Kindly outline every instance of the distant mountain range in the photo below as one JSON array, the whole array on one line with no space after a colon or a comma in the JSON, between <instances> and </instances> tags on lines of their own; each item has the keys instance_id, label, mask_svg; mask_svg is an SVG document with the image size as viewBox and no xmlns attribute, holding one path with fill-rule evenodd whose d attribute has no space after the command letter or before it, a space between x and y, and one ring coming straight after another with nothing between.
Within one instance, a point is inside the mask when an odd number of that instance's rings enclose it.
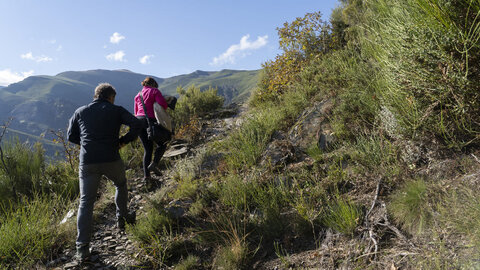
<instances>
[{"instance_id":1,"label":"distant mountain range","mask_svg":"<svg viewBox=\"0 0 480 270\"><path fill-rule=\"evenodd\" d=\"M117 89L116 103L133 112L133 98L141 89L141 83L147 75L136 73L126 70L91 70L87 71L70 71L61 73L54 76L31 76L17 83L12 84L6 87L0 87L0 124L5 123L12 116L9 133L19 136L21 141L30 140L42 140L39 136L46 133L45 141L50 142L51 138L48 134L48 130L66 129L69 118L77 108L92 101L94 89L101 82L109 82ZM177 95L176 88L180 86L187 87L194 84L203 90L211 86L217 88L219 94L225 96L225 103L235 102L240 103L246 100L257 84L259 71L222 70L217 72L198 71L188 74L176 76L169 78L160 78L153 76L159 84L159 88L164 95Z\"/></svg>"}]
</instances>

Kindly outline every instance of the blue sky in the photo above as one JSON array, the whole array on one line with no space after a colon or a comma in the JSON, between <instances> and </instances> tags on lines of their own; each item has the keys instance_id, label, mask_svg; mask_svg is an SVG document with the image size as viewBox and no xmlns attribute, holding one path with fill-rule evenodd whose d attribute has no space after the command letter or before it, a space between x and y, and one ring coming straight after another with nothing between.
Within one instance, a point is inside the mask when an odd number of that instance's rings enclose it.
<instances>
[{"instance_id":1,"label":"blue sky","mask_svg":"<svg viewBox=\"0 0 480 270\"><path fill-rule=\"evenodd\" d=\"M80 1L66 0L0 0L0 86L4 86L32 75L55 75L64 71L78 71L96 69L126 69L136 72L165 78L200 70L215 71L223 69L233 69L250 70L261 68L262 63L273 58L279 53L277 32L276 28L309 12L321 11L324 16L324 20L328 20L331 10L338 5L338 0L245 0L241 1L223 0L179 0L175 1L153 0L84 0Z\"/></svg>"}]
</instances>

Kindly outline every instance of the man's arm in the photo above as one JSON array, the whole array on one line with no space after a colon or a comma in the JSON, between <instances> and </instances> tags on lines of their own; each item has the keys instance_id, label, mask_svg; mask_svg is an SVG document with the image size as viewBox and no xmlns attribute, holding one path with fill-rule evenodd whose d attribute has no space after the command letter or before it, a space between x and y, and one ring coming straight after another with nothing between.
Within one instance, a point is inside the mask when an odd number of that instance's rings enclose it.
<instances>
[{"instance_id":1,"label":"man's arm","mask_svg":"<svg viewBox=\"0 0 480 270\"><path fill-rule=\"evenodd\" d=\"M80 131L77 119L76 118L77 114L75 112L74 115L70 118L67 133L67 140L75 144L80 144Z\"/></svg>"},{"instance_id":2,"label":"man's arm","mask_svg":"<svg viewBox=\"0 0 480 270\"><path fill-rule=\"evenodd\" d=\"M124 145L136 139L142 127L142 122L125 109L123 107L119 107L121 108L121 123L130 127L128 133L121 137L119 140L120 145Z\"/></svg>"}]
</instances>

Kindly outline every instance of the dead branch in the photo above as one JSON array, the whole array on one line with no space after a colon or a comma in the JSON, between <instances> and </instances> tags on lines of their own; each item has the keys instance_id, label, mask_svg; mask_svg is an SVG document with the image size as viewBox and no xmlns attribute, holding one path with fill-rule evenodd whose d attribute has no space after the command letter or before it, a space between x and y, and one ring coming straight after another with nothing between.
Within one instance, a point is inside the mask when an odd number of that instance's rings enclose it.
<instances>
[{"instance_id":1,"label":"dead branch","mask_svg":"<svg viewBox=\"0 0 480 270\"><path fill-rule=\"evenodd\" d=\"M407 240L407 237L406 237L401 233L399 229L392 225L389 221L387 217L387 216L386 212L384 217L384 223L378 223L378 225L380 225L384 226L388 228L396 234L398 238L402 239L403 240ZM384 202L381 202L382 208L383 206L386 210L386 206Z\"/></svg>"},{"instance_id":2,"label":"dead branch","mask_svg":"<svg viewBox=\"0 0 480 270\"><path fill-rule=\"evenodd\" d=\"M367 254L374 255L374 260L376 260L376 255L378 251L378 245L377 241L374 236L373 227L374 224L370 224L369 217L375 206L376 205L381 183L381 178L379 178L376 188L375 195L370 208L366 214L365 217L365 225L367 229L368 227L369 238L373 243L374 247L374 251L373 253L369 253ZM372 247L370 247L368 251L370 251Z\"/></svg>"},{"instance_id":3,"label":"dead branch","mask_svg":"<svg viewBox=\"0 0 480 270\"><path fill-rule=\"evenodd\" d=\"M480 163L480 159L477 157L472 153L473 154L471 154L474 159L479 163Z\"/></svg>"},{"instance_id":4,"label":"dead branch","mask_svg":"<svg viewBox=\"0 0 480 270\"><path fill-rule=\"evenodd\" d=\"M376 188L375 195L371 206L369 210L366 214L366 220L368 223L368 217L373 209L377 201L378 196L381 182L381 177L378 181Z\"/></svg>"},{"instance_id":5,"label":"dead branch","mask_svg":"<svg viewBox=\"0 0 480 270\"><path fill-rule=\"evenodd\" d=\"M56 140L53 140L57 143L61 143L62 146L65 154L65 156L72 170L75 171L76 169L75 163L76 165L78 158L78 147L74 146L71 145L65 137L64 131L60 130L57 131L53 130L49 130L55 137L56 135Z\"/></svg>"}]
</instances>

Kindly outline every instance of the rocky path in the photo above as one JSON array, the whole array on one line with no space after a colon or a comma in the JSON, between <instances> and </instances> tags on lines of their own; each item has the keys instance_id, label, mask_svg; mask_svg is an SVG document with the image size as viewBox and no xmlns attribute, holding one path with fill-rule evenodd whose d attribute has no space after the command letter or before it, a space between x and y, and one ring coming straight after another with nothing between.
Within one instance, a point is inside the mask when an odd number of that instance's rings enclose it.
<instances>
[{"instance_id":1,"label":"rocky path","mask_svg":"<svg viewBox=\"0 0 480 270\"><path fill-rule=\"evenodd\" d=\"M97 219L94 228L91 245L92 251L92 256L90 261L82 264L80 264L74 259L75 249L71 249L65 250L64 254L57 259L47 264L47 269L137 269L140 264L139 256L140 252L129 237L124 231L120 231L116 226L115 207L113 198L104 211ZM145 197L154 191L147 192L144 184L140 178L129 180L129 195L130 199L129 208L139 211L145 203ZM158 182L163 179L157 178Z\"/></svg>"},{"instance_id":2,"label":"rocky path","mask_svg":"<svg viewBox=\"0 0 480 270\"><path fill-rule=\"evenodd\" d=\"M58 259L48 262L45 268L58 270L63 269L135 269L142 268L141 264L140 251L126 233L117 229L116 225L115 208L113 197L94 223L94 233L91 244L92 256L89 262L80 264L74 258L75 252L74 248L68 249L58 256ZM223 110L219 115L211 115L210 119L202 121L201 135L198 142L194 145L182 143L172 144L163 157L172 160L172 168L164 171L161 176L152 175L159 185L155 188L161 188L162 186L175 184L170 176L175 167L175 163L182 159L179 157L191 158L196 154L196 149L201 147L206 142L225 135L228 131L238 124L236 120L238 116L238 108L231 108ZM128 180L129 192L129 206L130 210L137 210L137 220L138 215L147 202L147 198L155 193L155 190L148 191L145 184L140 177ZM75 219L76 215L69 218Z\"/></svg>"}]
</instances>

